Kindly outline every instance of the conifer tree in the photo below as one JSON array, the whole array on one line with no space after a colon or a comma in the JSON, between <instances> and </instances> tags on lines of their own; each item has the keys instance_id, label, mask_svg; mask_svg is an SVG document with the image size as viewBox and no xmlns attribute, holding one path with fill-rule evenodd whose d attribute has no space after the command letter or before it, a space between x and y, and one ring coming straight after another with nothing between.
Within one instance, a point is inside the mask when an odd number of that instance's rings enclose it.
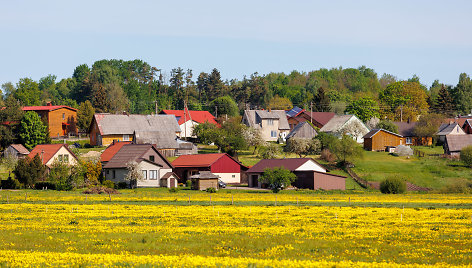
<instances>
[{"instance_id":1,"label":"conifer tree","mask_svg":"<svg viewBox=\"0 0 472 268\"><path fill-rule=\"evenodd\" d=\"M328 96L325 93L325 91L323 87L320 87L318 90L317 94L316 94L314 99L315 101L315 106L314 104L315 110L315 111L320 112L329 112L331 109L330 101Z\"/></svg>"}]
</instances>

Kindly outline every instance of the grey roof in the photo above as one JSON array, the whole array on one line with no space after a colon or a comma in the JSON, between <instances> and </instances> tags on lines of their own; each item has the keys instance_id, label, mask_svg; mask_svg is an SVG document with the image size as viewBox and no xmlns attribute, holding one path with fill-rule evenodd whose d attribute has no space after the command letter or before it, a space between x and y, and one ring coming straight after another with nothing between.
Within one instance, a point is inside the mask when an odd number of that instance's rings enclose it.
<instances>
[{"instance_id":1,"label":"grey roof","mask_svg":"<svg viewBox=\"0 0 472 268\"><path fill-rule=\"evenodd\" d=\"M214 179L219 178L219 176L212 173L210 172L212 171L199 171L199 173L191 176L190 178L208 179Z\"/></svg>"},{"instance_id":2,"label":"grey roof","mask_svg":"<svg viewBox=\"0 0 472 268\"><path fill-rule=\"evenodd\" d=\"M451 134L456 127L457 125L459 129L463 131L460 132L455 133L457 134L459 133L461 134L465 134L465 133L462 129L457 123L453 123L449 124L443 123L439 128L438 133L437 131L436 135L441 136L447 135Z\"/></svg>"},{"instance_id":3,"label":"grey roof","mask_svg":"<svg viewBox=\"0 0 472 268\"><path fill-rule=\"evenodd\" d=\"M414 129L417 123L418 122L409 122L411 123L406 122L402 122L394 121L396 122L392 122L396 125L398 129L398 133L403 136L406 137L413 137L417 136L414 134Z\"/></svg>"},{"instance_id":4,"label":"grey roof","mask_svg":"<svg viewBox=\"0 0 472 268\"><path fill-rule=\"evenodd\" d=\"M374 129L370 131L370 132L363 136L364 139L369 138L371 138L377 134L378 132L383 131L392 135L398 136L399 137L403 137L403 136L389 131L384 129Z\"/></svg>"},{"instance_id":5,"label":"grey roof","mask_svg":"<svg viewBox=\"0 0 472 268\"><path fill-rule=\"evenodd\" d=\"M446 141L445 146L447 146L448 151L451 152L458 152L462 150L462 148L466 147L467 146L472 145L472 135L447 135L446 137Z\"/></svg>"},{"instance_id":6,"label":"grey roof","mask_svg":"<svg viewBox=\"0 0 472 268\"><path fill-rule=\"evenodd\" d=\"M287 136L286 139L292 138L293 137L298 138L302 138L311 139L317 136L318 134L316 130L311 126L309 122L305 121L297 124L293 129Z\"/></svg>"},{"instance_id":7,"label":"grey roof","mask_svg":"<svg viewBox=\"0 0 472 268\"><path fill-rule=\"evenodd\" d=\"M193 149L195 145L191 142L185 141L178 139L177 140L177 141L179 149L190 150L192 150Z\"/></svg>"},{"instance_id":8,"label":"grey roof","mask_svg":"<svg viewBox=\"0 0 472 268\"><path fill-rule=\"evenodd\" d=\"M281 130L285 130L290 129L287 118L286 113L284 110L270 110L272 111L264 110L245 110L245 116L244 114L245 119L245 123L249 126L260 130L261 126L262 119L272 119L279 120L279 129Z\"/></svg>"},{"instance_id":9,"label":"grey roof","mask_svg":"<svg viewBox=\"0 0 472 268\"><path fill-rule=\"evenodd\" d=\"M181 132L180 128L174 115L139 115L135 114L130 115L116 114L95 114L94 118L97 123L101 135L126 134L132 135L136 130L141 131L154 131L163 130L175 132Z\"/></svg>"},{"instance_id":10,"label":"grey roof","mask_svg":"<svg viewBox=\"0 0 472 268\"><path fill-rule=\"evenodd\" d=\"M126 144L105 164L103 168L126 168L127 163L134 161L139 162L146 160L141 157L151 149L154 148L152 144ZM154 162L150 162L156 165L163 166L159 164ZM158 152L159 156L161 154Z\"/></svg>"},{"instance_id":11,"label":"grey roof","mask_svg":"<svg viewBox=\"0 0 472 268\"><path fill-rule=\"evenodd\" d=\"M178 149L179 146L175 132L166 130L160 131L142 131L136 130L134 133L134 139L133 141L137 144L153 144L159 149Z\"/></svg>"},{"instance_id":12,"label":"grey roof","mask_svg":"<svg viewBox=\"0 0 472 268\"><path fill-rule=\"evenodd\" d=\"M320 130L320 131L325 132L335 132L342 128L352 117L356 117L353 115L336 115L324 125Z\"/></svg>"},{"instance_id":13,"label":"grey roof","mask_svg":"<svg viewBox=\"0 0 472 268\"><path fill-rule=\"evenodd\" d=\"M30 153L28 149L26 148L21 144L11 144L10 147L14 148L18 153L28 155Z\"/></svg>"}]
</instances>

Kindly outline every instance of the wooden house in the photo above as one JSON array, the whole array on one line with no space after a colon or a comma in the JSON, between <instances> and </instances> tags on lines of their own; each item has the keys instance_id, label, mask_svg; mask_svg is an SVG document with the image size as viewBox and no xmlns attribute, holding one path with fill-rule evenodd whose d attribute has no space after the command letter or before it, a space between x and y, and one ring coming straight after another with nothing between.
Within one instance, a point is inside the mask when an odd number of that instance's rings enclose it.
<instances>
[{"instance_id":1,"label":"wooden house","mask_svg":"<svg viewBox=\"0 0 472 268\"><path fill-rule=\"evenodd\" d=\"M23 111L33 111L37 113L41 118L43 122L47 125L49 130L49 134L51 138L57 138L66 136L71 135L77 135L77 110L71 107L61 105L59 106L54 106L49 103L45 106L27 106L22 108Z\"/></svg>"},{"instance_id":2,"label":"wooden house","mask_svg":"<svg viewBox=\"0 0 472 268\"><path fill-rule=\"evenodd\" d=\"M185 183L191 176L197 174L201 171L209 171L220 177L221 180L226 183L241 183L243 170L244 172L248 168L227 154L223 153L217 153L215 154L207 154L185 155L180 156L171 163L174 167L174 172L179 176L180 180L179 182Z\"/></svg>"},{"instance_id":3,"label":"wooden house","mask_svg":"<svg viewBox=\"0 0 472 268\"><path fill-rule=\"evenodd\" d=\"M4 156L5 158L10 157L16 158L17 159L22 158L26 156L31 152L21 144L11 144L11 145L7 147L4 151Z\"/></svg>"},{"instance_id":4,"label":"wooden house","mask_svg":"<svg viewBox=\"0 0 472 268\"><path fill-rule=\"evenodd\" d=\"M445 137L445 141L443 145L444 151L444 153L453 157L459 157L460 155L461 150L465 147L470 146L472 145L472 135L448 135Z\"/></svg>"},{"instance_id":5,"label":"wooden house","mask_svg":"<svg viewBox=\"0 0 472 268\"><path fill-rule=\"evenodd\" d=\"M288 140L293 137L296 138L308 139L312 139L318 135L317 131L314 128L308 121L303 121L305 122L301 122L294 127L289 133L286 138Z\"/></svg>"},{"instance_id":6,"label":"wooden house","mask_svg":"<svg viewBox=\"0 0 472 268\"><path fill-rule=\"evenodd\" d=\"M219 181L219 176L214 174L209 171L200 171L200 172L194 175L190 176L190 178L192 182L192 189L197 190L208 190L206 189L211 188L218 189L219 188L218 179Z\"/></svg>"},{"instance_id":7,"label":"wooden house","mask_svg":"<svg viewBox=\"0 0 472 268\"><path fill-rule=\"evenodd\" d=\"M127 166L128 168L129 163L136 162L138 167L142 173L142 180L138 180L135 185L130 185L133 187L176 187L177 176L172 171L173 167L161 153L151 144L123 144L119 150L114 155L103 167L104 175L106 179L116 182L124 182L128 172Z\"/></svg>"},{"instance_id":8,"label":"wooden house","mask_svg":"<svg viewBox=\"0 0 472 268\"><path fill-rule=\"evenodd\" d=\"M285 159L264 159L260 161L255 165L247 170L246 172L248 176L249 187L264 187L265 185L258 180L263 174L265 169L271 169L281 167L289 170L294 173L297 177L296 181L292 185L298 188L334 190L334 189L341 190L345 190L345 177L327 173L327 169L316 161L310 158L289 158Z\"/></svg>"},{"instance_id":9,"label":"wooden house","mask_svg":"<svg viewBox=\"0 0 472 268\"><path fill-rule=\"evenodd\" d=\"M74 153L68 148L67 144L41 144L43 145L38 145L34 147L32 151L29 153L28 157L32 159L37 155L39 155L42 162L45 165L50 169L55 161L61 162L70 165L77 165L78 160Z\"/></svg>"},{"instance_id":10,"label":"wooden house","mask_svg":"<svg viewBox=\"0 0 472 268\"><path fill-rule=\"evenodd\" d=\"M404 141L403 145L414 146L431 145L433 141L433 137L419 137L415 135L414 131L415 125L416 127L417 122L401 122L395 121L397 122L392 122L397 126L398 130L398 134L399 134L403 137Z\"/></svg>"},{"instance_id":11,"label":"wooden house","mask_svg":"<svg viewBox=\"0 0 472 268\"><path fill-rule=\"evenodd\" d=\"M132 141L135 131L142 132L165 132L165 136L171 139L175 139L177 135L181 131L174 115L139 115L117 114L110 114L102 113L100 114L95 114L89 128L90 140L90 144L96 146L107 146L114 141Z\"/></svg>"},{"instance_id":12,"label":"wooden house","mask_svg":"<svg viewBox=\"0 0 472 268\"><path fill-rule=\"evenodd\" d=\"M162 110L159 114L173 115L175 116L181 131L178 135L181 138L197 138L193 133L193 128L198 125L207 122L219 126L215 119L213 115L207 111L197 111L191 110L185 109L187 110Z\"/></svg>"},{"instance_id":13,"label":"wooden house","mask_svg":"<svg viewBox=\"0 0 472 268\"><path fill-rule=\"evenodd\" d=\"M389 147L395 147L399 145L404 145L403 137L401 135L382 129L373 129L363 137L364 141L364 149L370 151L385 151Z\"/></svg>"}]
</instances>

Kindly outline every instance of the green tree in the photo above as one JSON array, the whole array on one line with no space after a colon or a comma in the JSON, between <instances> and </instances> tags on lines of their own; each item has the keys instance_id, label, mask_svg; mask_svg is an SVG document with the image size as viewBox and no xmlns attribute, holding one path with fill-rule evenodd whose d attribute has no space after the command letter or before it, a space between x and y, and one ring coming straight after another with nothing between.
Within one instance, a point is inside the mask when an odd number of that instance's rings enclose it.
<instances>
[{"instance_id":1,"label":"green tree","mask_svg":"<svg viewBox=\"0 0 472 268\"><path fill-rule=\"evenodd\" d=\"M215 99L219 97L224 95L224 85L221 79L221 75L219 71L218 71L215 67L210 74L209 74L207 82L208 89L207 96L209 100Z\"/></svg>"},{"instance_id":2,"label":"green tree","mask_svg":"<svg viewBox=\"0 0 472 268\"><path fill-rule=\"evenodd\" d=\"M73 189L73 187L71 177L71 169L69 165L63 162L58 161L54 161L48 175L48 180L56 186L56 190L64 191L68 191Z\"/></svg>"},{"instance_id":3,"label":"green tree","mask_svg":"<svg viewBox=\"0 0 472 268\"><path fill-rule=\"evenodd\" d=\"M292 102L288 98L284 97L281 97L277 95L276 95L268 102L267 107L267 109L282 110L290 110L293 106Z\"/></svg>"},{"instance_id":4,"label":"green tree","mask_svg":"<svg viewBox=\"0 0 472 268\"><path fill-rule=\"evenodd\" d=\"M253 146L254 148L253 154L255 154L257 149L261 146L264 145L265 142L262 137L261 134L260 130L251 127L247 127L249 128L246 128L243 135L245 139L248 146Z\"/></svg>"},{"instance_id":5,"label":"green tree","mask_svg":"<svg viewBox=\"0 0 472 268\"><path fill-rule=\"evenodd\" d=\"M314 101L315 101L314 105L315 111L322 112L329 112L331 109L330 100L328 96L327 96L324 88L322 87L321 86L318 90L317 94L315 96Z\"/></svg>"},{"instance_id":6,"label":"green tree","mask_svg":"<svg viewBox=\"0 0 472 268\"><path fill-rule=\"evenodd\" d=\"M380 183L380 190L382 193L389 194L400 194L405 192L406 190L406 184L404 179L396 177L397 176L391 176L386 179Z\"/></svg>"},{"instance_id":7,"label":"green tree","mask_svg":"<svg viewBox=\"0 0 472 268\"><path fill-rule=\"evenodd\" d=\"M452 95L457 111L462 114L467 114L471 113L472 109L472 81L469 76L465 73L461 73L459 77L459 81L452 91Z\"/></svg>"},{"instance_id":8,"label":"green tree","mask_svg":"<svg viewBox=\"0 0 472 268\"><path fill-rule=\"evenodd\" d=\"M90 102L91 101L86 100L85 102L81 103L77 111L77 121L79 129L83 131L88 129L95 113L95 110Z\"/></svg>"},{"instance_id":9,"label":"green tree","mask_svg":"<svg viewBox=\"0 0 472 268\"><path fill-rule=\"evenodd\" d=\"M280 155L281 151L281 147L278 144L270 142L268 142L264 145L260 146L259 152L259 156L263 159L272 159L276 158Z\"/></svg>"},{"instance_id":10,"label":"green tree","mask_svg":"<svg viewBox=\"0 0 472 268\"><path fill-rule=\"evenodd\" d=\"M381 120L376 126L377 129L382 129L398 134L398 126L396 124L389 120Z\"/></svg>"},{"instance_id":11,"label":"green tree","mask_svg":"<svg viewBox=\"0 0 472 268\"><path fill-rule=\"evenodd\" d=\"M23 105L28 106L40 105L41 103L40 98L41 94L38 83L29 78L21 78L17 84L15 93L14 94L15 98L19 100Z\"/></svg>"},{"instance_id":12,"label":"green tree","mask_svg":"<svg viewBox=\"0 0 472 268\"><path fill-rule=\"evenodd\" d=\"M5 108L0 110L0 120L3 124L0 125L0 147L5 148L11 144L17 142L19 139L18 130L19 132L19 122L23 117L24 113L22 110L18 100L15 99L13 95L10 94L6 99L5 104Z\"/></svg>"},{"instance_id":13,"label":"green tree","mask_svg":"<svg viewBox=\"0 0 472 268\"><path fill-rule=\"evenodd\" d=\"M445 115L449 116L453 115L454 108L454 104L453 99L450 94L448 88L442 84L440 89L438 93L433 106L433 110L437 113L445 114Z\"/></svg>"},{"instance_id":14,"label":"green tree","mask_svg":"<svg viewBox=\"0 0 472 268\"><path fill-rule=\"evenodd\" d=\"M47 126L45 126L41 120L40 116L36 112L28 111L24 116L20 123L20 127L19 134L21 142L29 149L31 149L39 144L46 143L48 134L47 130Z\"/></svg>"},{"instance_id":15,"label":"green tree","mask_svg":"<svg viewBox=\"0 0 472 268\"><path fill-rule=\"evenodd\" d=\"M229 96L222 96L224 97L219 97L214 100L210 103L210 111L214 114L216 114L216 109L219 116L222 115L227 115L231 117L238 116L239 114L239 110L237 105L235 101Z\"/></svg>"},{"instance_id":16,"label":"green tree","mask_svg":"<svg viewBox=\"0 0 472 268\"><path fill-rule=\"evenodd\" d=\"M296 179L296 175L289 170L282 167L277 167L272 169L268 168L265 169L262 175L259 179L260 182L268 184L269 188L270 189L275 193L277 193L287 187L291 185Z\"/></svg>"},{"instance_id":17,"label":"green tree","mask_svg":"<svg viewBox=\"0 0 472 268\"><path fill-rule=\"evenodd\" d=\"M356 115L358 118L364 122L366 122L372 118L373 117L380 117L378 104L376 101L369 97L365 97L357 100L353 102L347 107L346 111L347 113Z\"/></svg>"},{"instance_id":18,"label":"green tree","mask_svg":"<svg viewBox=\"0 0 472 268\"><path fill-rule=\"evenodd\" d=\"M461 161L463 161L465 165L469 166L467 167L472 167L472 146L468 145L470 146L463 147L461 151L460 156Z\"/></svg>"},{"instance_id":19,"label":"green tree","mask_svg":"<svg viewBox=\"0 0 472 268\"><path fill-rule=\"evenodd\" d=\"M379 93L379 99L381 100L383 107L381 113L390 119L398 121L403 120L416 121L419 116L427 113L429 108L428 102L427 101L428 97L422 85L417 82L400 81L389 85L384 90Z\"/></svg>"},{"instance_id":20,"label":"green tree","mask_svg":"<svg viewBox=\"0 0 472 268\"><path fill-rule=\"evenodd\" d=\"M331 144L329 144L329 148L332 153L336 156L341 165L346 165L353 162L355 159L362 158L364 150L353 138L347 135L343 135L341 139L331 140Z\"/></svg>"},{"instance_id":21,"label":"green tree","mask_svg":"<svg viewBox=\"0 0 472 268\"><path fill-rule=\"evenodd\" d=\"M46 166L43 164L39 154L36 154L33 159L27 157L19 160L15 169L13 172L15 175L16 179L26 187L33 188L35 183L39 181L44 181L46 174Z\"/></svg>"},{"instance_id":22,"label":"green tree","mask_svg":"<svg viewBox=\"0 0 472 268\"><path fill-rule=\"evenodd\" d=\"M438 130L444 119L444 116L440 114L428 114L420 117L413 130L413 132L417 137L426 138L433 137L434 135ZM423 141L425 141L424 138Z\"/></svg>"}]
</instances>

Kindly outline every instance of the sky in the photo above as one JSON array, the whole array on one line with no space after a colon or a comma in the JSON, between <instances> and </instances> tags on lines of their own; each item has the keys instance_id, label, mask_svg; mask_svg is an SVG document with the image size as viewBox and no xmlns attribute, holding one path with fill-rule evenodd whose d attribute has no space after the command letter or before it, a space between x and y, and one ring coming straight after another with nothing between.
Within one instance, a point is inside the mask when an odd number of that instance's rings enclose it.
<instances>
[{"instance_id":1,"label":"sky","mask_svg":"<svg viewBox=\"0 0 472 268\"><path fill-rule=\"evenodd\" d=\"M217 1L151 1L141 0L133 1L115 0L111 1L23 0L11 1L1 0L0 8L0 84L7 82L17 83L20 78L27 77L37 80L49 74L57 75L58 80L72 76L75 67L84 63L90 66L96 61L103 59L143 60L169 74L172 68L192 69L195 79L200 72L210 72L214 68L218 69L224 79L241 79L254 73L284 72L289 73L294 70L307 72L321 68L355 68L364 65L375 70L380 76L384 73L392 74L399 79L407 79L416 74L422 83L428 86L436 79L443 83L457 85L460 73L472 74L472 1L421 1L362 1L300 1L259 0Z\"/></svg>"}]
</instances>

